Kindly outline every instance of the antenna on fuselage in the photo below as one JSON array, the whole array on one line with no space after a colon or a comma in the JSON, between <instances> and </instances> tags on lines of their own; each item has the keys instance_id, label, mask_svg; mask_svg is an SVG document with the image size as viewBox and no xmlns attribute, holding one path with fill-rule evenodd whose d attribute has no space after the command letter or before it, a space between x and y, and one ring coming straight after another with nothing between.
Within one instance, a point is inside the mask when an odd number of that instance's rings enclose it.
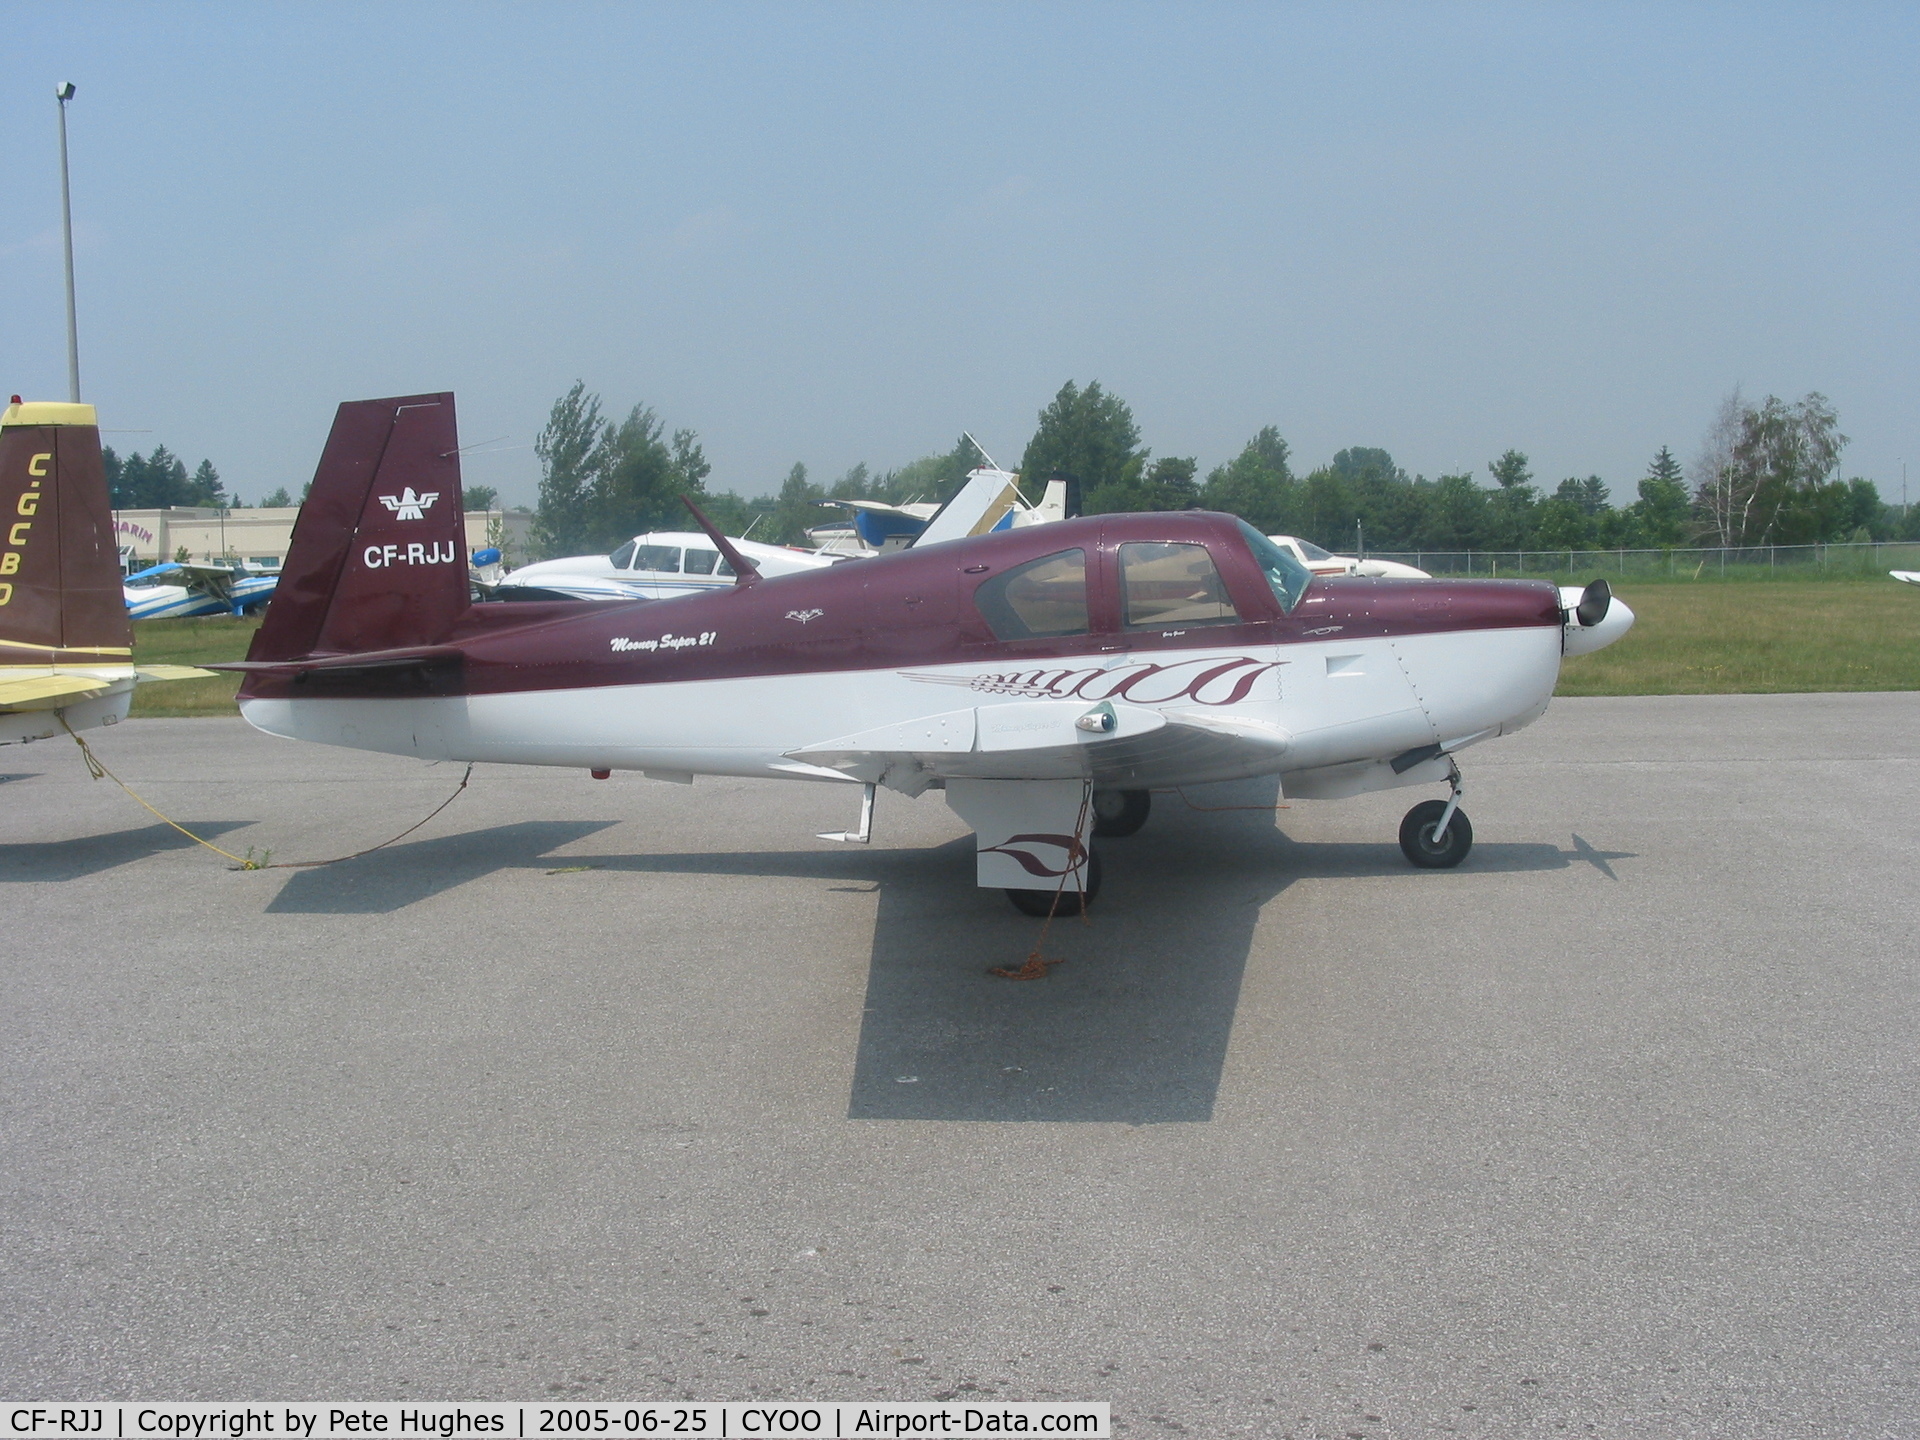
<instances>
[{"instance_id":1,"label":"antenna on fuselage","mask_svg":"<svg viewBox=\"0 0 1920 1440\"><path fill-rule=\"evenodd\" d=\"M715 543L717 548L735 572L734 586L747 586L757 582L761 577L754 563L745 557L734 545L700 510L689 497L682 495L682 500L701 528Z\"/></svg>"}]
</instances>

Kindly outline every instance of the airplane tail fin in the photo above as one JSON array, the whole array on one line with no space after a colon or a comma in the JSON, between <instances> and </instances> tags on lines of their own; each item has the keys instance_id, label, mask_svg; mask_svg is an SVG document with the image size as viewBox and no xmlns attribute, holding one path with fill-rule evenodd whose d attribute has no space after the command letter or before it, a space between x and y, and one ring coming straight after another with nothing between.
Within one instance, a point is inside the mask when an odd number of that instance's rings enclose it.
<instances>
[{"instance_id":1,"label":"airplane tail fin","mask_svg":"<svg viewBox=\"0 0 1920 1440\"><path fill-rule=\"evenodd\" d=\"M24 659L28 651L71 651L83 656L130 656L131 628L124 596L95 410L90 404L22 403L16 398L0 416L0 661Z\"/></svg>"},{"instance_id":2,"label":"airplane tail fin","mask_svg":"<svg viewBox=\"0 0 1920 1440\"><path fill-rule=\"evenodd\" d=\"M274 661L432 645L444 640L470 603L466 542L453 394L444 393L342 403L296 525L273 601L249 651L248 661Z\"/></svg>"}]
</instances>

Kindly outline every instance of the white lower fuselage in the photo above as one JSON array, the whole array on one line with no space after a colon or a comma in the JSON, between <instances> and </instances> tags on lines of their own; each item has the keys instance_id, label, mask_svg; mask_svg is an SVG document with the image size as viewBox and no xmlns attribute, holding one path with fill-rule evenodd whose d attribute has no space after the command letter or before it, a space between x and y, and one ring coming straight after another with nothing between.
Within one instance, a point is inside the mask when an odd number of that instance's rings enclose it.
<instances>
[{"instance_id":1,"label":"white lower fuselage","mask_svg":"<svg viewBox=\"0 0 1920 1440\"><path fill-rule=\"evenodd\" d=\"M1558 675L1562 637L1560 627L1535 626L1374 638L1142 652L1100 652L1024 665L998 658L926 667L820 672L420 698L245 699L240 707L249 722L267 733L320 743L442 760L774 778L844 779L788 757L804 746L969 705L981 708L1049 696L1097 704L1138 667L1153 665L1170 677L1205 673L1208 661L1243 657L1266 667L1243 700L1219 705L1219 692L1161 694L1175 685L1137 685L1119 698L1165 712L1239 718L1278 728L1292 738L1283 751L1195 772L1190 765L1138 777L1142 787L1200 783L1262 772L1294 776L1289 791L1333 795L1444 778L1446 763L1433 760L1396 775L1382 762L1426 746L1451 749L1518 729L1544 712ZM1033 677L1024 690L1001 683L1010 672Z\"/></svg>"}]
</instances>

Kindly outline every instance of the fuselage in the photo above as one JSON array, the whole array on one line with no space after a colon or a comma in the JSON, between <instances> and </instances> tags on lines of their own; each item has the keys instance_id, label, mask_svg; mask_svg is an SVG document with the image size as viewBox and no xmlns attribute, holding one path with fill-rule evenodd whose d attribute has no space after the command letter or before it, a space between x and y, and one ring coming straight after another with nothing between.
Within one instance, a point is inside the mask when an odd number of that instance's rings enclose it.
<instances>
[{"instance_id":1,"label":"fuselage","mask_svg":"<svg viewBox=\"0 0 1920 1440\"><path fill-rule=\"evenodd\" d=\"M300 675L250 674L241 693L242 713L261 730L294 738L430 758L698 774L840 779L790 756L806 745L943 712L1042 699L1141 705L1172 715L1236 717L1286 734L1286 748L1249 759L1166 756L1130 782L1143 787L1195 783L1265 770L1312 777L1434 746L1452 749L1519 728L1544 711L1559 671L1563 619L1556 591L1545 583L1305 577L1289 608L1230 516L1194 513L1100 516L961 540L677 599L631 604L539 602L471 607L418 665ZM1048 558L1078 555L1082 611L1035 587L1038 628L1006 619L1006 586L1051 573ZM1195 565L1209 561L1218 574L1187 596Z\"/></svg>"}]
</instances>

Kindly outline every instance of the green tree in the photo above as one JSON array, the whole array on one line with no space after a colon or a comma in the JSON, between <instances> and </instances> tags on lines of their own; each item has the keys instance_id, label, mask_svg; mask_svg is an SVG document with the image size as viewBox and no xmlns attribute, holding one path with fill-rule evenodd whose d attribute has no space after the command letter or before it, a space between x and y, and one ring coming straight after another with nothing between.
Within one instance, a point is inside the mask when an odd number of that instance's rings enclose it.
<instances>
[{"instance_id":1,"label":"green tree","mask_svg":"<svg viewBox=\"0 0 1920 1440\"><path fill-rule=\"evenodd\" d=\"M680 497L701 497L710 467L694 431L682 429L665 438L665 426L650 407L636 403L617 427L603 417L600 398L578 382L552 406L548 423L534 445L543 467L538 509L532 530L535 553L551 556L609 550L633 535L655 529L680 529L691 522Z\"/></svg>"},{"instance_id":2,"label":"green tree","mask_svg":"<svg viewBox=\"0 0 1920 1440\"><path fill-rule=\"evenodd\" d=\"M591 458L593 482L590 494L590 548L610 549L637 534L658 529L683 529L691 520L680 497L700 495L710 467L692 431L677 431L669 441L663 438L664 425L649 407L635 405L617 429L609 426Z\"/></svg>"},{"instance_id":3,"label":"green tree","mask_svg":"<svg viewBox=\"0 0 1920 1440\"><path fill-rule=\"evenodd\" d=\"M1528 458L1524 453L1510 449L1488 466L1497 487L1490 497L1487 527L1482 544L1489 549L1520 549L1530 546L1539 496L1533 484Z\"/></svg>"},{"instance_id":4,"label":"green tree","mask_svg":"<svg viewBox=\"0 0 1920 1440\"><path fill-rule=\"evenodd\" d=\"M1575 477L1562 480L1554 495L1539 505L1536 513L1532 544L1541 548L1575 550L1592 548L1595 536L1595 512L1589 508L1583 483Z\"/></svg>"},{"instance_id":5,"label":"green tree","mask_svg":"<svg viewBox=\"0 0 1920 1440\"><path fill-rule=\"evenodd\" d=\"M1289 467L1289 446L1273 425L1263 427L1232 460L1209 472L1199 500L1206 508L1238 515L1263 533L1287 533L1294 478Z\"/></svg>"},{"instance_id":6,"label":"green tree","mask_svg":"<svg viewBox=\"0 0 1920 1440\"><path fill-rule=\"evenodd\" d=\"M829 519L819 503L825 494L822 488L810 481L805 463L796 462L791 468L771 506L763 529L766 533L756 537L775 544L803 545L807 543L807 530L825 523Z\"/></svg>"},{"instance_id":7,"label":"green tree","mask_svg":"<svg viewBox=\"0 0 1920 1440\"><path fill-rule=\"evenodd\" d=\"M463 506L466 511L472 513L487 512L496 508L498 500L498 491L496 487L483 484L463 484Z\"/></svg>"},{"instance_id":8,"label":"green tree","mask_svg":"<svg viewBox=\"0 0 1920 1440\"><path fill-rule=\"evenodd\" d=\"M197 506L222 507L231 505L233 501L224 489L218 473L208 459L202 459L187 484L187 504Z\"/></svg>"},{"instance_id":9,"label":"green tree","mask_svg":"<svg viewBox=\"0 0 1920 1440\"><path fill-rule=\"evenodd\" d=\"M1718 543L1734 546L1798 543L1839 538L1831 528L1851 512L1844 485L1833 478L1848 438L1838 432L1837 413L1825 396L1813 391L1794 404L1770 395L1758 407L1742 404L1737 390L1724 400L1695 463L1696 502Z\"/></svg>"},{"instance_id":10,"label":"green tree","mask_svg":"<svg viewBox=\"0 0 1920 1440\"><path fill-rule=\"evenodd\" d=\"M877 493L869 497L897 504L921 502L944 503L960 489L969 473L986 462L972 440L962 435L947 454L925 456L881 477L877 483ZM1037 491L1047 477L1022 477L1033 481L1027 488Z\"/></svg>"},{"instance_id":11,"label":"green tree","mask_svg":"<svg viewBox=\"0 0 1920 1440\"><path fill-rule=\"evenodd\" d=\"M558 556L581 553L589 547L592 530L592 501L605 425L598 395L588 395L580 380L552 406L548 423L534 444L542 466L538 505L530 533L535 556Z\"/></svg>"},{"instance_id":12,"label":"green tree","mask_svg":"<svg viewBox=\"0 0 1920 1440\"><path fill-rule=\"evenodd\" d=\"M1664 445L1650 464L1648 474L1638 482L1638 499L1629 508L1641 543L1662 548L1685 544L1688 538L1692 508L1680 464Z\"/></svg>"},{"instance_id":13,"label":"green tree","mask_svg":"<svg viewBox=\"0 0 1920 1440\"><path fill-rule=\"evenodd\" d=\"M1195 458L1163 457L1153 461L1146 471L1144 482L1149 498L1148 510L1167 511L1195 508L1199 503L1200 486L1197 480L1198 463Z\"/></svg>"},{"instance_id":14,"label":"green tree","mask_svg":"<svg viewBox=\"0 0 1920 1440\"><path fill-rule=\"evenodd\" d=\"M1141 448L1138 428L1126 403L1093 381L1082 391L1071 379L1062 386L1051 403L1039 413L1037 427L1024 452L1020 469L1028 499L1037 499L1048 477L1057 472L1080 478L1088 512L1127 508L1124 503L1143 470L1146 453Z\"/></svg>"},{"instance_id":15,"label":"green tree","mask_svg":"<svg viewBox=\"0 0 1920 1440\"><path fill-rule=\"evenodd\" d=\"M1420 526L1413 537L1415 549L1444 550L1468 550L1485 548L1485 535L1491 496L1469 473L1440 476L1426 492Z\"/></svg>"},{"instance_id":16,"label":"green tree","mask_svg":"<svg viewBox=\"0 0 1920 1440\"><path fill-rule=\"evenodd\" d=\"M296 503L285 487L281 486L263 496L259 502L259 508L284 508L293 507Z\"/></svg>"}]
</instances>

